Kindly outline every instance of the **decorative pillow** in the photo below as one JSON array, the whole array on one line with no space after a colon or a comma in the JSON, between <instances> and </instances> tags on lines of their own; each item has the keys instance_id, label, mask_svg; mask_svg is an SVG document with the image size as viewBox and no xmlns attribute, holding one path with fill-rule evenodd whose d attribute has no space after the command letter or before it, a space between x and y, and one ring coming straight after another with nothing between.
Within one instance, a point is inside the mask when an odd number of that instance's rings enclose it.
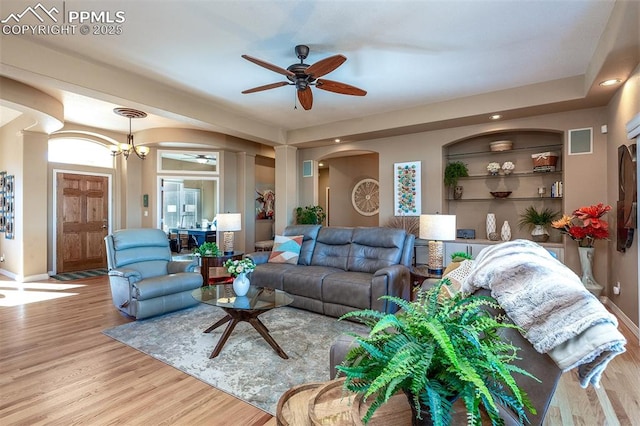
<instances>
[{"instance_id":1,"label":"decorative pillow","mask_svg":"<svg viewBox=\"0 0 640 426\"><path fill-rule=\"evenodd\" d=\"M441 295L447 297L451 297L460 291L463 283L466 279L470 273L473 265L473 261L466 259L461 262L459 262L458 266L451 269L447 269L444 274L443 278L448 278L452 284L446 285L442 287Z\"/></svg>"},{"instance_id":2,"label":"decorative pillow","mask_svg":"<svg viewBox=\"0 0 640 426\"><path fill-rule=\"evenodd\" d=\"M269 263L282 263L297 264L301 249L303 239L303 235L293 236L286 236L276 235L274 239L274 245L268 260Z\"/></svg>"}]
</instances>

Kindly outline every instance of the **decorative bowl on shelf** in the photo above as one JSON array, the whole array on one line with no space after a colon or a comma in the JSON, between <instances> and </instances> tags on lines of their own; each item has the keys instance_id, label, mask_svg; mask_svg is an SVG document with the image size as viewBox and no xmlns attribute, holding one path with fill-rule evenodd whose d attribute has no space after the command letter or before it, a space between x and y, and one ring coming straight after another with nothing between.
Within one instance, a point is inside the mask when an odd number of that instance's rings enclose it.
<instances>
[{"instance_id":1,"label":"decorative bowl on shelf","mask_svg":"<svg viewBox=\"0 0 640 426\"><path fill-rule=\"evenodd\" d=\"M495 152L506 151L511 150L513 146L513 142L508 140L500 140L498 141L494 141L490 143L490 150Z\"/></svg>"},{"instance_id":2,"label":"decorative bowl on shelf","mask_svg":"<svg viewBox=\"0 0 640 426\"><path fill-rule=\"evenodd\" d=\"M506 198L513 192L511 191L499 191L497 192L490 192L493 197L498 198Z\"/></svg>"}]
</instances>

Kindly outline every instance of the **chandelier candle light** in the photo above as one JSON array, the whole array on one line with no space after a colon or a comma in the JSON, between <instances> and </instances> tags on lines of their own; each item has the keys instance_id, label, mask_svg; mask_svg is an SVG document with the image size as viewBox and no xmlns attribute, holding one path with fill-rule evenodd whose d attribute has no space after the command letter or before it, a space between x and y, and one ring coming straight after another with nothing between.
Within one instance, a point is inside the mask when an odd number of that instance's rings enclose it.
<instances>
[{"instance_id":1,"label":"chandelier candle light","mask_svg":"<svg viewBox=\"0 0 640 426\"><path fill-rule=\"evenodd\" d=\"M443 241L455 240L456 236L456 215L444 215L437 214L433 215L420 215L419 238L429 240L428 250L429 254L428 263L428 273L437 277L441 277L443 272L443 257L444 248Z\"/></svg>"},{"instance_id":2,"label":"chandelier candle light","mask_svg":"<svg viewBox=\"0 0 640 426\"><path fill-rule=\"evenodd\" d=\"M118 115L129 118L129 133L127 136L127 143L123 143L119 145L114 145L110 147L112 156L116 156L122 154L127 160L131 152L134 152L140 159L144 160L149 152L149 148L145 146L136 147L134 143L134 138L132 132L131 120L134 118L144 118L148 115L145 112L130 108L116 108L112 111Z\"/></svg>"},{"instance_id":3,"label":"chandelier candle light","mask_svg":"<svg viewBox=\"0 0 640 426\"><path fill-rule=\"evenodd\" d=\"M231 255L234 251L233 244L234 246L234 231L241 231L241 213L226 213L217 215L217 230L224 232L223 237L223 249L225 255Z\"/></svg>"}]
</instances>

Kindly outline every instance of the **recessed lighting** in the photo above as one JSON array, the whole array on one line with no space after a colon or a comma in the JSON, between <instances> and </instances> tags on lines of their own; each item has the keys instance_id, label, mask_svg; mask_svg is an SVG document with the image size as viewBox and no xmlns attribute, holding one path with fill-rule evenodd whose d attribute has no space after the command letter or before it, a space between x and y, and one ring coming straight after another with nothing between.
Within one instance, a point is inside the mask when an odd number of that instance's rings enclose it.
<instances>
[{"instance_id":1,"label":"recessed lighting","mask_svg":"<svg viewBox=\"0 0 640 426\"><path fill-rule=\"evenodd\" d=\"M495 114L488 117L492 120L497 120L503 117L502 116L501 114Z\"/></svg>"},{"instance_id":2,"label":"recessed lighting","mask_svg":"<svg viewBox=\"0 0 640 426\"><path fill-rule=\"evenodd\" d=\"M335 143L340 143L341 141L341 139L337 138L335 139L334 140Z\"/></svg>"},{"instance_id":3,"label":"recessed lighting","mask_svg":"<svg viewBox=\"0 0 640 426\"><path fill-rule=\"evenodd\" d=\"M614 79L608 79L600 82L599 85L604 87L609 86L615 85L621 83L621 80L616 78Z\"/></svg>"},{"instance_id":4,"label":"recessed lighting","mask_svg":"<svg viewBox=\"0 0 640 426\"><path fill-rule=\"evenodd\" d=\"M321 162L317 165L319 165L319 167L323 167L324 165L325 164Z\"/></svg>"}]
</instances>

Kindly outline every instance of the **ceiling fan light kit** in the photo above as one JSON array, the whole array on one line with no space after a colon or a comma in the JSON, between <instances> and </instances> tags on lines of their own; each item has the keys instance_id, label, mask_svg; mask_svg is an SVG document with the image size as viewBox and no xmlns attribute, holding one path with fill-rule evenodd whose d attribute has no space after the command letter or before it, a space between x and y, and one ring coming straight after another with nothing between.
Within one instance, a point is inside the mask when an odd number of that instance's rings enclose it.
<instances>
[{"instance_id":1,"label":"ceiling fan light kit","mask_svg":"<svg viewBox=\"0 0 640 426\"><path fill-rule=\"evenodd\" d=\"M315 86L316 88L335 93L354 96L365 96L367 92L354 86L344 83L319 78L335 70L348 59L340 54L329 57L319 61L311 65L304 63L309 53L309 47L305 45L296 45L295 50L296 56L300 59L300 63L296 63L289 66L285 69L245 54L241 56L247 60L272 71L286 76L289 82L284 81L260 86L242 91L243 94L253 93L271 89L288 85L292 85L296 87L299 102L305 110L310 110L313 105L313 96L311 90L311 86Z\"/></svg>"},{"instance_id":2,"label":"ceiling fan light kit","mask_svg":"<svg viewBox=\"0 0 640 426\"><path fill-rule=\"evenodd\" d=\"M144 118L148 115L145 112L131 108L120 107L114 109L113 112L118 115L129 118L129 133L127 136L127 143L123 143L118 145L114 145L110 147L111 153L112 156L123 155L126 160L133 151L140 159L144 160L149 152L149 148L145 146L136 147L134 141L132 130L131 120L134 118Z\"/></svg>"}]
</instances>

